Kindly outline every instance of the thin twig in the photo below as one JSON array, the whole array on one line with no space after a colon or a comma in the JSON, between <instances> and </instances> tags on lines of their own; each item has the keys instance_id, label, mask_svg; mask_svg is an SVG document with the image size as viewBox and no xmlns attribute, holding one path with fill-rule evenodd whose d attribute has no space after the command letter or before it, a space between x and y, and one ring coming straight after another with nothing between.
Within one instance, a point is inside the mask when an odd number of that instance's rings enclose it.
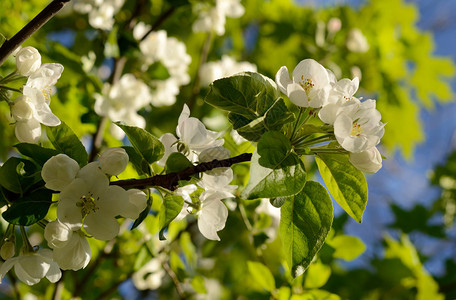
<instances>
[{"instance_id":1,"label":"thin twig","mask_svg":"<svg viewBox=\"0 0 456 300\"><path fill-rule=\"evenodd\" d=\"M140 40L140 42L145 40L149 34L156 30L157 28L161 26L164 22L168 18L175 12L176 8L175 6L174 6L170 8L159 17L159 18L144 35Z\"/></svg>"},{"instance_id":2,"label":"thin twig","mask_svg":"<svg viewBox=\"0 0 456 300\"><path fill-rule=\"evenodd\" d=\"M202 47L200 55L200 59L196 73L192 91L192 93L188 101L187 102L187 106L188 104L190 110L192 109L196 99L200 91L201 72L201 68L203 65L207 60L212 43L212 32L209 32L206 37L205 41Z\"/></svg>"},{"instance_id":3,"label":"thin twig","mask_svg":"<svg viewBox=\"0 0 456 300\"><path fill-rule=\"evenodd\" d=\"M181 299L187 299L187 298L180 282L175 273L170 267L168 263L169 262L164 262L162 265L165 271L166 271L173 281L175 285L177 293Z\"/></svg>"},{"instance_id":4,"label":"thin twig","mask_svg":"<svg viewBox=\"0 0 456 300\"><path fill-rule=\"evenodd\" d=\"M164 175L155 175L155 176L143 179L133 179L114 181L109 184L116 185L126 188L133 188L144 189L150 187L159 186L167 189L171 191L177 189L179 180L189 180L193 175L221 167L228 167L238 163L250 161L252 156L252 153L245 153L234 157L222 160L214 160L210 162L201 163L195 166L183 170L183 171L171 173Z\"/></svg>"},{"instance_id":5,"label":"thin twig","mask_svg":"<svg viewBox=\"0 0 456 300\"><path fill-rule=\"evenodd\" d=\"M72 0L54 0L46 7L34 18L27 24L15 35L10 39L5 41L0 48L0 65L4 64L3 63L10 54L33 34L38 30L45 24L65 6L65 5Z\"/></svg>"}]
</instances>

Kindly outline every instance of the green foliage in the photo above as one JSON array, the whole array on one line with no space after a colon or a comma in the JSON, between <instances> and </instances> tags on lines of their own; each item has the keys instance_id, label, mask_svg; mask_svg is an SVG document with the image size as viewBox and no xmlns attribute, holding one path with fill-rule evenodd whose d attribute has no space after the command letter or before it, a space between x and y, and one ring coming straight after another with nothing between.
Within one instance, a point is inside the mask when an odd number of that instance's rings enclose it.
<instances>
[{"instance_id":1,"label":"green foliage","mask_svg":"<svg viewBox=\"0 0 456 300\"><path fill-rule=\"evenodd\" d=\"M175 219L182 209L184 203L184 199L180 196L174 195L168 195L163 198L163 203L159 215L159 221L160 235L159 233L160 240L165 240L164 232L167 227L171 221Z\"/></svg>"},{"instance_id":2,"label":"green foliage","mask_svg":"<svg viewBox=\"0 0 456 300\"><path fill-rule=\"evenodd\" d=\"M49 140L55 148L58 151L67 155L77 161L81 167L87 164L88 160L88 156L86 151L82 143L79 139L74 133L70 127L68 127L63 121L60 125L53 127L47 127L47 133Z\"/></svg>"},{"instance_id":3,"label":"green foliage","mask_svg":"<svg viewBox=\"0 0 456 300\"><path fill-rule=\"evenodd\" d=\"M181 153L177 152L175 152L170 154L166 162L166 169L167 173L179 172L189 167L192 167L193 165L188 159L186 156Z\"/></svg>"},{"instance_id":4,"label":"green foliage","mask_svg":"<svg viewBox=\"0 0 456 300\"><path fill-rule=\"evenodd\" d=\"M45 162L53 156L54 156L60 153L59 151L53 149L45 148L39 146L35 144L23 143L19 143L21 144L16 144L15 147L18 151L19 153L30 158L35 162L41 166L43 166Z\"/></svg>"},{"instance_id":5,"label":"green foliage","mask_svg":"<svg viewBox=\"0 0 456 300\"><path fill-rule=\"evenodd\" d=\"M325 188L318 183L313 181L308 181L302 191L298 194L288 199L281 208L281 212L280 231L283 242L285 254L289 266L292 271L293 276L299 276L307 269L313 258L322 246L331 227L333 218L332 207L332 202Z\"/></svg>"},{"instance_id":6,"label":"green foliage","mask_svg":"<svg viewBox=\"0 0 456 300\"><path fill-rule=\"evenodd\" d=\"M158 139L148 132L138 127L130 126L117 122L115 124L121 128L126 134L135 150L142 156L144 160L150 164L155 162L161 159L164 153L164 147L162 143Z\"/></svg>"},{"instance_id":7,"label":"green foliage","mask_svg":"<svg viewBox=\"0 0 456 300\"><path fill-rule=\"evenodd\" d=\"M337 258L341 258L347 261L350 261L355 259L363 253L366 249L366 245L358 238L354 236L339 235L330 240L326 243L334 249L333 257Z\"/></svg>"},{"instance_id":8,"label":"green foliage","mask_svg":"<svg viewBox=\"0 0 456 300\"><path fill-rule=\"evenodd\" d=\"M367 203L368 193L366 180L362 172L355 168L348 160L348 156L340 155L319 154L316 157L316 161L321 175L328 189L333 197L337 202L352 218L361 223L363 213Z\"/></svg>"},{"instance_id":9,"label":"green foliage","mask_svg":"<svg viewBox=\"0 0 456 300\"><path fill-rule=\"evenodd\" d=\"M266 266L259 262L249 261L247 263L248 269L250 273L255 280L261 287L267 291L272 293L275 289L275 282L274 278L272 274Z\"/></svg>"},{"instance_id":10,"label":"green foliage","mask_svg":"<svg viewBox=\"0 0 456 300\"><path fill-rule=\"evenodd\" d=\"M210 87L211 88L205 99L206 102L216 107L230 112L229 119L233 126L233 129L237 130L240 135L249 140L254 141L258 141L264 132L275 130L280 130L283 125L293 121L293 114L289 112L284 103L283 99L279 98L279 92L275 83L270 79L260 74L251 72L246 72L237 75L217 80L212 83Z\"/></svg>"},{"instance_id":11,"label":"green foliage","mask_svg":"<svg viewBox=\"0 0 456 300\"><path fill-rule=\"evenodd\" d=\"M264 198L264 197L271 198L295 195L301 191L306 181L306 171L303 163L297 155L291 151L291 145L287 139L281 134L277 132L269 132L268 134L264 134L260 140L251 160L250 178L248 183L243 192L243 198L249 199ZM272 150L269 153L268 149Z\"/></svg>"},{"instance_id":12,"label":"green foliage","mask_svg":"<svg viewBox=\"0 0 456 300\"><path fill-rule=\"evenodd\" d=\"M12 224L25 226L29 226L43 219L47 214L50 206L52 202L52 191L45 189L38 189L40 190L33 191L29 193L25 196L14 202L1 216L8 222Z\"/></svg>"}]
</instances>

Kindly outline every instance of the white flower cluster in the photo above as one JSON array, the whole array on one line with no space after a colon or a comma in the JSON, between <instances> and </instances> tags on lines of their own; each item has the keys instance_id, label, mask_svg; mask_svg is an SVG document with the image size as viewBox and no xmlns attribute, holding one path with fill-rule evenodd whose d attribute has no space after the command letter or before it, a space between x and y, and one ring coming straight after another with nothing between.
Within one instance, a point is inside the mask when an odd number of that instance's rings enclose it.
<instances>
[{"instance_id":1,"label":"white flower cluster","mask_svg":"<svg viewBox=\"0 0 456 300\"><path fill-rule=\"evenodd\" d=\"M89 24L94 28L105 30L112 30L115 21L114 18L115 14L120 10L126 0L76 0L73 5L73 9L78 12L84 14L88 14Z\"/></svg>"},{"instance_id":2,"label":"white flower cluster","mask_svg":"<svg viewBox=\"0 0 456 300\"><path fill-rule=\"evenodd\" d=\"M60 192L57 210L57 219L47 224L44 233L45 238L48 244L53 250L43 249L39 252L33 251L7 259L0 269L0 276L3 277L13 266L19 279L30 285L37 283L45 276L52 282L59 280L61 275L60 269L67 270L78 270L86 267L91 258L91 250L87 240L88 236L101 240L110 240L119 234L119 224L115 217L120 216L127 218L136 219L146 206L146 194L140 190L132 189L127 191L118 186L109 185L109 175L115 176L124 171L128 162L128 156L123 148L111 148L102 153L98 162L92 162L81 168L76 161L64 154L59 154L50 158L44 165L41 174L47 188Z\"/></svg>"},{"instance_id":3,"label":"white flower cluster","mask_svg":"<svg viewBox=\"0 0 456 300\"><path fill-rule=\"evenodd\" d=\"M165 145L165 156L157 163L163 167L170 154L174 152L182 152L191 162L207 162L217 159L219 160L229 158L229 151L223 147L224 140L220 138L221 134L213 131L207 130L203 123L199 120L190 116L190 110L186 104L178 120L178 125L176 129L176 133L179 138L178 140L172 133L166 133L160 137L160 141ZM228 211L221 199L231 198L235 196L231 193L238 187L229 184L233 179L233 172L231 168L218 168L208 172L204 173L201 179L197 184L205 190L199 197L199 209L196 214L198 217L198 227L201 233L207 238L213 240L221 240L216 233L224 228L228 215ZM189 185L177 190L176 193L182 196L186 201L179 217L182 218L188 214L189 207L188 203L192 203L191 195L198 188L194 185Z\"/></svg>"},{"instance_id":4,"label":"white flower cluster","mask_svg":"<svg viewBox=\"0 0 456 300\"><path fill-rule=\"evenodd\" d=\"M218 36L224 35L225 29L226 17L237 18L241 17L244 14L245 10L239 0L216 0L215 6L209 6L203 3L198 3L195 7L196 13L199 15L198 18L193 25L193 32L215 32Z\"/></svg>"},{"instance_id":5,"label":"white flower cluster","mask_svg":"<svg viewBox=\"0 0 456 300\"><path fill-rule=\"evenodd\" d=\"M257 66L245 61L240 62L236 62L233 58L227 55L223 55L221 60L213 62L208 62L202 65L200 71L201 85L206 86L216 80L221 78L230 76L240 72L247 71L257 72Z\"/></svg>"},{"instance_id":6,"label":"white flower cluster","mask_svg":"<svg viewBox=\"0 0 456 300\"><path fill-rule=\"evenodd\" d=\"M168 37L166 31L162 30L149 33L146 38L139 43L139 47L143 57L144 63L142 67L144 72L152 64L156 62L160 62L166 67L169 74L169 78L162 80L154 80L149 84L153 87L151 104L154 106L168 106L176 103L176 97L179 93L181 86L190 83L190 77L187 71L192 60L190 55L187 54L185 44L174 37ZM149 31L150 26L143 23L138 23L135 27L133 32L134 36L137 40L141 40L144 35Z\"/></svg>"},{"instance_id":7,"label":"white flower cluster","mask_svg":"<svg viewBox=\"0 0 456 300\"><path fill-rule=\"evenodd\" d=\"M94 94L96 101L94 108L95 112L99 115L108 117L112 121L122 121L129 125L144 128L146 123L143 117L136 112L150 103L152 98L149 87L143 82L132 74L124 74L117 82L112 85L108 83L105 83L101 94ZM111 132L116 138L121 139L124 137L124 133L116 126L111 126Z\"/></svg>"},{"instance_id":8,"label":"white flower cluster","mask_svg":"<svg viewBox=\"0 0 456 300\"><path fill-rule=\"evenodd\" d=\"M12 116L15 120L15 133L17 138L20 142L37 143L41 136L41 124L48 126L58 126L61 122L52 112L49 106L54 87L64 69L61 64L53 63L49 63L41 64L41 56L36 48L30 47L24 47L16 53L16 61L17 73L28 77L26 84L23 87L23 94L14 100L11 106L11 112Z\"/></svg>"},{"instance_id":9,"label":"white flower cluster","mask_svg":"<svg viewBox=\"0 0 456 300\"><path fill-rule=\"evenodd\" d=\"M313 59L305 59L298 64L293 71L291 80L288 70L285 66L280 68L276 75L276 81L279 88L296 106L314 108L319 110L318 116L323 122L334 126L334 134L339 144L346 150L350 152L350 160L355 167L366 173L375 173L382 167L382 159L381 155L376 147L379 143L384 133L384 125L381 121L381 114L376 108L376 101L371 99L364 101L354 97L359 85L359 80L356 76L353 80L344 78L338 81L332 72L326 69Z\"/></svg>"}]
</instances>

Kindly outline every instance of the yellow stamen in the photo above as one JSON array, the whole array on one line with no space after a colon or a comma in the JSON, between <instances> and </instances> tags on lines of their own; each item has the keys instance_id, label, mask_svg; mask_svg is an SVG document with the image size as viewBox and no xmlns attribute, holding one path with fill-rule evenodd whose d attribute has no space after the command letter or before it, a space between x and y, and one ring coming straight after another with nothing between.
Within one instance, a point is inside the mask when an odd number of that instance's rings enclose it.
<instances>
[{"instance_id":1,"label":"yellow stamen","mask_svg":"<svg viewBox=\"0 0 456 300\"><path fill-rule=\"evenodd\" d=\"M92 212L96 212L99 208L98 206L97 208L95 201L100 199L99 198L95 199L92 194L93 193L89 193L86 197L84 194L80 199L80 201L76 203L76 206L80 208L81 209L81 213L83 218Z\"/></svg>"},{"instance_id":2,"label":"yellow stamen","mask_svg":"<svg viewBox=\"0 0 456 300\"><path fill-rule=\"evenodd\" d=\"M310 91L315 85L312 81L312 80L308 78L304 78L303 74L302 76L301 74L301 81L299 83L301 86L306 92L307 93L311 92Z\"/></svg>"},{"instance_id":3,"label":"yellow stamen","mask_svg":"<svg viewBox=\"0 0 456 300\"><path fill-rule=\"evenodd\" d=\"M352 130L350 134L351 136L355 136L357 137L361 136L362 132L362 130L361 125L355 122L354 124L353 122Z\"/></svg>"}]
</instances>

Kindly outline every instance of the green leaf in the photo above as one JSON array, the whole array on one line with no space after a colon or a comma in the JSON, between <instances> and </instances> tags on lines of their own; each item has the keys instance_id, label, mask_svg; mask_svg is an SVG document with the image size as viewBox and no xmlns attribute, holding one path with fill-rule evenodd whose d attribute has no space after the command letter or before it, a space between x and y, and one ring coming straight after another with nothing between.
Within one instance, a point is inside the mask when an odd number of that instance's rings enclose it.
<instances>
[{"instance_id":1,"label":"green leaf","mask_svg":"<svg viewBox=\"0 0 456 300\"><path fill-rule=\"evenodd\" d=\"M279 98L279 93L275 83L270 79L258 73L250 72L243 73L217 80L211 85L211 89L205 99L205 101L214 106L230 112L228 117L234 128L240 135L249 140L254 141L258 141L264 132L274 130L280 130L283 125L293 121L295 117L287 108L282 98Z\"/></svg>"},{"instance_id":2,"label":"green leaf","mask_svg":"<svg viewBox=\"0 0 456 300\"><path fill-rule=\"evenodd\" d=\"M245 72L233 76L220 79L213 82L210 86L210 90L205 99L206 102L218 108L225 110L253 119L264 114L267 110L275 101L279 97L279 93L273 81L258 73L252 72Z\"/></svg>"},{"instance_id":3,"label":"green leaf","mask_svg":"<svg viewBox=\"0 0 456 300\"><path fill-rule=\"evenodd\" d=\"M150 210L153 203L153 197L151 193L149 191L147 194L148 196L146 208L142 211L137 219L136 219L131 228L132 231L134 229L141 224L148 215Z\"/></svg>"},{"instance_id":4,"label":"green leaf","mask_svg":"<svg viewBox=\"0 0 456 300\"><path fill-rule=\"evenodd\" d=\"M4 219L8 222L12 224L25 226L29 226L39 221L45 217L47 213L52 202L52 191L45 189L40 189L14 202L2 215Z\"/></svg>"},{"instance_id":5,"label":"green leaf","mask_svg":"<svg viewBox=\"0 0 456 300\"><path fill-rule=\"evenodd\" d=\"M159 237L160 240L166 240L164 234L165 228L169 225L171 221L175 219L182 209L184 203L184 199L180 196L174 195L169 195L164 197L162 206L159 215L159 226L160 230Z\"/></svg>"},{"instance_id":6,"label":"green leaf","mask_svg":"<svg viewBox=\"0 0 456 300\"><path fill-rule=\"evenodd\" d=\"M6 189L12 192L19 194L23 193L22 187L20 181L20 177L18 173L17 174L17 169L18 165L22 162L19 158L11 157L1 166L0 171L0 184Z\"/></svg>"},{"instance_id":7,"label":"green leaf","mask_svg":"<svg viewBox=\"0 0 456 300\"><path fill-rule=\"evenodd\" d=\"M327 242L331 247L335 249L333 256L336 258L341 258L347 261L351 261L359 256L365 251L366 247L364 243L358 238L354 236L340 235L335 237Z\"/></svg>"},{"instance_id":8,"label":"green leaf","mask_svg":"<svg viewBox=\"0 0 456 300\"><path fill-rule=\"evenodd\" d=\"M10 157L3 165L0 169L0 185L6 189L12 192L17 194L21 194L26 193L28 189L38 182L42 180L40 173L35 164L33 164L30 160L14 157Z\"/></svg>"},{"instance_id":9,"label":"green leaf","mask_svg":"<svg viewBox=\"0 0 456 300\"><path fill-rule=\"evenodd\" d=\"M181 153L177 152L175 152L170 154L166 162L166 172L167 174L181 171L189 167L192 167L193 165L188 159L186 156Z\"/></svg>"},{"instance_id":10,"label":"green leaf","mask_svg":"<svg viewBox=\"0 0 456 300\"><path fill-rule=\"evenodd\" d=\"M289 198L281 208L280 232L283 243L286 258L294 277L298 276L303 273L319 250L324 243L332 224L333 216L333 211L332 202L325 188L317 182L312 181L308 181L301 193Z\"/></svg>"},{"instance_id":11,"label":"green leaf","mask_svg":"<svg viewBox=\"0 0 456 300\"><path fill-rule=\"evenodd\" d=\"M198 275L194 276L191 282L191 284L195 291L199 294L206 294L207 292L205 285L204 277L200 276L201 275Z\"/></svg>"},{"instance_id":12,"label":"green leaf","mask_svg":"<svg viewBox=\"0 0 456 300\"><path fill-rule=\"evenodd\" d=\"M83 145L79 139L69 127L62 121L60 125L53 127L47 127L47 134L50 141L56 150L67 155L77 161L81 167L87 164L88 160L88 156L86 151Z\"/></svg>"},{"instance_id":13,"label":"green leaf","mask_svg":"<svg viewBox=\"0 0 456 300\"><path fill-rule=\"evenodd\" d=\"M330 193L340 206L354 219L360 223L362 222L362 216L366 206L368 198L368 192L367 183L364 174L353 166L349 161L347 155L337 154L319 154L316 157L316 161L321 175Z\"/></svg>"},{"instance_id":14,"label":"green leaf","mask_svg":"<svg viewBox=\"0 0 456 300\"><path fill-rule=\"evenodd\" d=\"M275 281L273 276L269 269L264 265L260 262L248 261L247 263L248 269L250 273L259 285L264 289L270 292L274 291L275 289Z\"/></svg>"},{"instance_id":15,"label":"green leaf","mask_svg":"<svg viewBox=\"0 0 456 300\"><path fill-rule=\"evenodd\" d=\"M133 165L135 169L139 175L146 175L151 176L151 171L150 166L147 161L144 160L142 156L138 153L134 147L130 146L122 146L122 147L127 153L129 157L129 160Z\"/></svg>"},{"instance_id":16,"label":"green leaf","mask_svg":"<svg viewBox=\"0 0 456 300\"><path fill-rule=\"evenodd\" d=\"M158 139L148 132L138 127L132 126L128 126L120 122L115 122L115 124L121 128L126 134L132 145L141 156L150 164L154 163L162 158L164 153L164 147L162 143Z\"/></svg>"},{"instance_id":17,"label":"green leaf","mask_svg":"<svg viewBox=\"0 0 456 300\"><path fill-rule=\"evenodd\" d=\"M267 198L271 198L295 195L301 191L305 184L306 180L306 171L303 163L297 155L291 151L291 145L288 139L280 132L272 131L264 134L260 140L251 160L251 168L249 181L241 196L246 199Z\"/></svg>"},{"instance_id":18,"label":"green leaf","mask_svg":"<svg viewBox=\"0 0 456 300\"><path fill-rule=\"evenodd\" d=\"M320 262L315 262L311 264L306 272L306 274L304 286L305 288L310 289L319 288L326 284L331 274L331 267Z\"/></svg>"},{"instance_id":19,"label":"green leaf","mask_svg":"<svg viewBox=\"0 0 456 300\"><path fill-rule=\"evenodd\" d=\"M19 153L32 159L41 166L43 166L45 162L51 158L51 157L56 155L60 153L60 152L53 149L46 148L39 146L35 144L25 143L19 143L21 144L17 144L13 147L16 147L19 152Z\"/></svg>"}]
</instances>

